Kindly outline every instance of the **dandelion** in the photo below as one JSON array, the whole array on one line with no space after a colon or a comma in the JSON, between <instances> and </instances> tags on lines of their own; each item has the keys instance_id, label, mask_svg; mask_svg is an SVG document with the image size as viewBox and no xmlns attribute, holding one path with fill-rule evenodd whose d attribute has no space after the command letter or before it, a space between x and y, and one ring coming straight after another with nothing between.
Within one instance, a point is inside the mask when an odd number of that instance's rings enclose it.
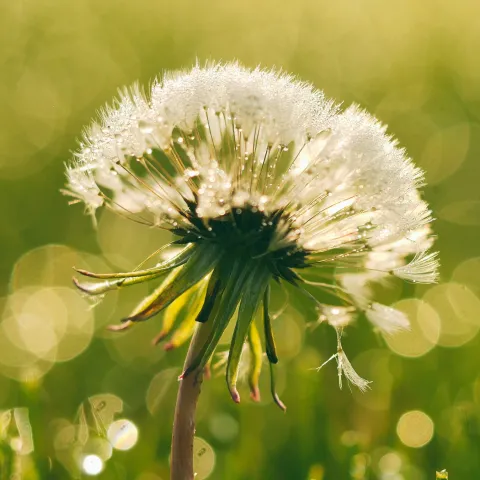
<instances>
[{"instance_id":1,"label":"dandelion","mask_svg":"<svg viewBox=\"0 0 480 480\"><path fill-rule=\"evenodd\" d=\"M165 310L163 326L154 343L169 338L166 349L178 347L193 334L180 383L173 437L172 478L192 478L191 445L194 412L202 377L229 322L236 322L225 364L227 386L234 401L240 401L237 385L242 355L249 360L248 377L253 400L259 399L258 380L264 351L270 365L272 396L280 407L285 408L275 392L274 366L278 361L269 306L271 283L289 284L317 306L321 319L340 331L362 313L378 328L389 333L409 325L403 313L371 301L370 284L395 276L420 284L436 281L437 255L429 252L433 239L430 228L431 212L418 193L424 177L380 123L356 105L342 110L320 92L286 74L259 69L249 70L237 64L216 64L167 75L154 83L147 95L137 86L121 92L118 101L103 110L100 119L86 131L82 145L67 169L68 184L65 193L86 204L86 212L94 216L101 206L139 223L171 231L174 241L163 249L167 259L150 268L115 274L77 271L95 281L74 281L81 290L92 296L145 281L160 283L115 330L124 330ZM369 383L357 375L342 349L339 332L336 359L340 374L364 391ZM259 309L263 312L261 336L254 318ZM334 304L324 304L316 292L328 293ZM314 271L326 280L318 283L307 278Z\"/></svg>"}]
</instances>

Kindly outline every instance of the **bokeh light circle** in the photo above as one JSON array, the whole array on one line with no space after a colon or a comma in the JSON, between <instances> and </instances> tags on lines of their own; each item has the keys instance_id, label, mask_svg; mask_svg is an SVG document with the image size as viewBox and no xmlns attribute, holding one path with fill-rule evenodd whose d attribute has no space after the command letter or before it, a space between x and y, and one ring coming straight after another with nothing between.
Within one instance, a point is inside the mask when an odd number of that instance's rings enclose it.
<instances>
[{"instance_id":1,"label":"bokeh light circle","mask_svg":"<svg viewBox=\"0 0 480 480\"><path fill-rule=\"evenodd\" d=\"M438 341L439 345L450 347L457 347L466 343L474 338L480 328L480 299L465 285L451 282L437 285L429 289L423 297L423 300L429 303L437 312L441 321L441 327L440 336Z\"/></svg>"},{"instance_id":2,"label":"bokeh light circle","mask_svg":"<svg viewBox=\"0 0 480 480\"><path fill-rule=\"evenodd\" d=\"M90 343L94 333L94 322L93 313L88 303L74 289L63 287L55 287L33 286L19 289L15 291L6 299L2 322L0 326L0 371L19 380L27 371L30 376L38 378L47 372L49 367L56 362L64 362L73 359L85 350Z\"/></svg>"},{"instance_id":3,"label":"bokeh light circle","mask_svg":"<svg viewBox=\"0 0 480 480\"><path fill-rule=\"evenodd\" d=\"M215 438L223 442L229 442L236 438L239 432L239 425L237 421L230 415L226 413L217 413L211 417L209 423L209 427L210 431Z\"/></svg>"},{"instance_id":4,"label":"bokeh light circle","mask_svg":"<svg viewBox=\"0 0 480 480\"><path fill-rule=\"evenodd\" d=\"M87 441L83 448L83 452L86 454L92 454L97 456L104 462L110 459L112 455L112 446L109 440L102 437L92 436Z\"/></svg>"},{"instance_id":5,"label":"bokeh light circle","mask_svg":"<svg viewBox=\"0 0 480 480\"><path fill-rule=\"evenodd\" d=\"M171 242L171 235L163 230L147 227L134 222L121 216L105 210L100 217L98 225L98 240L103 253L106 259L119 268L123 270L130 270L136 267L148 257L158 250L161 246Z\"/></svg>"},{"instance_id":6,"label":"bokeh light circle","mask_svg":"<svg viewBox=\"0 0 480 480\"><path fill-rule=\"evenodd\" d=\"M107 431L107 437L114 449L125 451L131 449L137 443L138 437L138 429L134 423L126 419L121 419L113 422L109 427Z\"/></svg>"},{"instance_id":7,"label":"bokeh light circle","mask_svg":"<svg viewBox=\"0 0 480 480\"><path fill-rule=\"evenodd\" d=\"M102 460L99 456L92 454L85 456L82 461L82 469L84 473L90 476L95 476L102 472L104 465Z\"/></svg>"},{"instance_id":8,"label":"bokeh light circle","mask_svg":"<svg viewBox=\"0 0 480 480\"><path fill-rule=\"evenodd\" d=\"M409 330L400 331L395 333L395 335L385 335L384 337L387 344L391 350L400 355L406 357L420 357L430 351L438 342L440 335L441 325L441 321L439 316L435 309L426 302L421 300L411 298L398 301L392 307L405 313L409 319L410 325Z\"/></svg>"},{"instance_id":9,"label":"bokeh light circle","mask_svg":"<svg viewBox=\"0 0 480 480\"><path fill-rule=\"evenodd\" d=\"M371 349L363 352L351 360L354 367L358 372L362 372L362 376L372 382L373 387L364 392L352 387L352 394L356 402L369 409L375 411L388 410L391 406L392 387L394 382L394 375L392 371L392 354L385 348L383 349ZM401 372L396 372L397 379L401 377Z\"/></svg>"},{"instance_id":10,"label":"bokeh light circle","mask_svg":"<svg viewBox=\"0 0 480 480\"><path fill-rule=\"evenodd\" d=\"M99 394L91 396L87 399L93 415L100 421L102 425L109 425L113 423L115 416L123 411L123 400L116 395L109 393L104 394ZM82 407L80 407L77 415L81 417L81 411Z\"/></svg>"},{"instance_id":11,"label":"bokeh light circle","mask_svg":"<svg viewBox=\"0 0 480 480\"><path fill-rule=\"evenodd\" d=\"M35 288L60 287L75 291L76 296L81 297L80 293L72 287L72 277L75 273L73 267L81 268L96 272L107 272L112 269L98 256L76 250L68 246L59 244L49 244L29 250L18 259L13 268L10 280L10 288L13 294L27 288ZM107 323L115 312L118 296L117 291L111 291L104 297L91 298L86 296L81 298L90 306L94 306L100 328Z\"/></svg>"},{"instance_id":12,"label":"bokeh light circle","mask_svg":"<svg viewBox=\"0 0 480 480\"><path fill-rule=\"evenodd\" d=\"M480 293L480 257L474 257L466 260L458 265L455 269L452 276L452 281L465 285L473 292L478 296Z\"/></svg>"},{"instance_id":13,"label":"bokeh light circle","mask_svg":"<svg viewBox=\"0 0 480 480\"><path fill-rule=\"evenodd\" d=\"M296 357L301 350L304 340L304 317L299 311L292 307L290 307L275 321L274 326L276 339L276 343L278 354L285 360Z\"/></svg>"},{"instance_id":14,"label":"bokeh light circle","mask_svg":"<svg viewBox=\"0 0 480 480\"><path fill-rule=\"evenodd\" d=\"M179 368L174 367L163 370L155 375L152 379L149 385L146 396L146 404L149 411L152 416L162 413L162 403L170 388L170 387L176 383L179 373Z\"/></svg>"},{"instance_id":15,"label":"bokeh light circle","mask_svg":"<svg viewBox=\"0 0 480 480\"><path fill-rule=\"evenodd\" d=\"M418 410L414 410L405 413L401 416L397 424L396 430L399 438L404 445L414 448L419 448L424 446L430 442L434 433L434 424L431 418L423 412Z\"/></svg>"},{"instance_id":16,"label":"bokeh light circle","mask_svg":"<svg viewBox=\"0 0 480 480\"><path fill-rule=\"evenodd\" d=\"M399 473L402 467L402 459L398 453L394 452L389 452L384 455L380 458L378 463L378 467L382 474L386 476L386 475L390 476Z\"/></svg>"},{"instance_id":17,"label":"bokeh light circle","mask_svg":"<svg viewBox=\"0 0 480 480\"><path fill-rule=\"evenodd\" d=\"M215 466L216 458L215 453L213 449L208 442L203 439L199 437L195 437L193 446L194 456L193 461L194 465L195 479L200 480L206 479L213 471Z\"/></svg>"},{"instance_id":18,"label":"bokeh light circle","mask_svg":"<svg viewBox=\"0 0 480 480\"><path fill-rule=\"evenodd\" d=\"M438 210L438 217L451 223L463 226L480 226L480 201L472 200L463 200L450 203Z\"/></svg>"},{"instance_id":19,"label":"bokeh light circle","mask_svg":"<svg viewBox=\"0 0 480 480\"><path fill-rule=\"evenodd\" d=\"M460 168L466 157L470 142L470 127L469 123L464 122L436 131L427 141L423 153L418 159L421 167L425 169L427 181L431 185L439 183L446 179Z\"/></svg>"}]
</instances>

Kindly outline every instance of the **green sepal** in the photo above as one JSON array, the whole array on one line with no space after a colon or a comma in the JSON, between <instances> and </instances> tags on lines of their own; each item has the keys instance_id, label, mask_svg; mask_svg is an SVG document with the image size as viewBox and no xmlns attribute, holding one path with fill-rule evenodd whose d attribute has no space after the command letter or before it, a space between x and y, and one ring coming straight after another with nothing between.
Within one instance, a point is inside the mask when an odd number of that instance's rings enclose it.
<instances>
[{"instance_id":1,"label":"green sepal","mask_svg":"<svg viewBox=\"0 0 480 480\"><path fill-rule=\"evenodd\" d=\"M204 367L213 353L220 339L235 311L237 307L245 285L250 277L249 272L250 265L245 266L245 260L241 258L237 258L230 261L226 257L221 266L220 278L222 282L225 282L225 288L216 297L209 321L210 324L209 333L202 347L187 367L180 378L184 378L197 369Z\"/></svg>"},{"instance_id":2,"label":"green sepal","mask_svg":"<svg viewBox=\"0 0 480 480\"><path fill-rule=\"evenodd\" d=\"M175 281L182 267L181 267L171 272L153 292L142 300L134 309L130 315L133 316L139 312L143 311L150 304L162 294L171 283ZM134 322L130 321L126 321L118 325L111 325L107 328L112 331L122 331L134 325ZM166 332L165 335L168 334L173 326L173 320L170 325L169 319L164 319L162 330ZM153 342L155 344L162 339L157 340L158 336Z\"/></svg>"},{"instance_id":3,"label":"green sepal","mask_svg":"<svg viewBox=\"0 0 480 480\"><path fill-rule=\"evenodd\" d=\"M250 358L248 376L248 381L252 400L259 402L260 400L259 381L262 365L263 350L259 333L254 320L251 324L248 335L248 345L250 352Z\"/></svg>"},{"instance_id":4,"label":"green sepal","mask_svg":"<svg viewBox=\"0 0 480 480\"><path fill-rule=\"evenodd\" d=\"M164 350L170 350L180 346L192 336L195 326L195 321L202 307L202 303L204 298L207 285L207 279L198 283L193 287L178 298L171 304L167 308L164 317L168 316L172 317L172 324L179 321L178 326L174 328L173 334L169 340L164 346Z\"/></svg>"},{"instance_id":5,"label":"green sepal","mask_svg":"<svg viewBox=\"0 0 480 480\"><path fill-rule=\"evenodd\" d=\"M82 275L93 278L100 279L125 279L133 277L138 277L156 275L162 274L186 263L194 251L194 245L189 245L178 253L178 254L171 258L164 261L149 269L137 270L131 272L115 273L110 273L102 274L90 272L86 270L74 268L76 271Z\"/></svg>"},{"instance_id":6,"label":"green sepal","mask_svg":"<svg viewBox=\"0 0 480 480\"><path fill-rule=\"evenodd\" d=\"M218 249L208 245L201 244L195 248L193 253L185 265L181 267L175 281L171 283L157 295L151 295L148 302L143 302L143 309L137 310L127 318L122 320L122 322L135 322L144 321L155 315L172 303L177 298L205 277L215 266L219 260Z\"/></svg>"},{"instance_id":7,"label":"green sepal","mask_svg":"<svg viewBox=\"0 0 480 480\"><path fill-rule=\"evenodd\" d=\"M162 294L169 285L175 280L179 273L180 269L173 271L167 276L159 287L147 297L142 300L132 312L129 316L132 316L144 310L151 303ZM162 320L162 328L158 335L154 339L152 343L155 345L164 339L170 333L174 326L177 316L175 312L171 311L167 309ZM174 306L177 302L182 300L184 295L187 295L191 291L188 291L171 304L169 308Z\"/></svg>"},{"instance_id":8,"label":"green sepal","mask_svg":"<svg viewBox=\"0 0 480 480\"><path fill-rule=\"evenodd\" d=\"M274 364L278 363L278 357L276 351L276 347L273 332L271 318L269 313L270 291L270 286L268 285L264 292L263 305L264 328L266 352L269 362Z\"/></svg>"},{"instance_id":9,"label":"green sepal","mask_svg":"<svg viewBox=\"0 0 480 480\"><path fill-rule=\"evenodd\" d=\"M211 315L215 302L215 300L221 291L222 282L220 276L220 266L217 266L212 273L208 285L204 301L200 311L199 311L197 316L196 321L200 323L205 323Z\"/></svg>"},{"instance_id":10,"label":"green sepal","mask_svg":"<svg viewBox=\"0 0 480 480\"><path fill-rule=\"evenodd\" d=\"M97 295L105 293L112 290L152 280L186 263L195 251L190 245L173 258L162 263L151 269L135 271L127 273L107 274L96 274L79 269L76 269L80 274L91 277L100 279L105 278L110 278L112 279L97 283L87 283L79 282L74 276L73 281L76 287L82 291L90 295Z\"/></svg>"},{"instance_id":11,"label":"green sepal","mask_svg":"<svg viewBox=\"0 0 480 480\"><path fill-rule=\"evenodd\" d=\"M276 391L275 371L274 373L275 366L273 363L269 363L270 367L270 381L271 379L270 385L271 393L273 400L277 406L283 410L284 412L286 411L286 407L279 397Z\"/></svg>"},{"instance_id":12,"label":"green sepal","mask_svg":"<svg viewBox=\"0 0 480 480\"><path fill-rule=\"evenodd\" d=\"M271 318L269 313L270 291L270 286L268 285L264 292L263 301L264 327L266 350L267 357L269 361L270 375L270 388L272 397L275 403L284 411L286 411L286 407L276 392L275 379L275 371L274 373L275 364L278 363L278 359L275 342L273 334Z\"/></svg>"},{"instance_id":13,"label":"green sepal","mask_svg":"<svg viewBox=\"0 0 480 480\"><path fill-rule=\"evenodd\" d=\"M233 400L238 404L240 401L240 396L236 388L240 361L244 345L255 314L258 308L271 275L269 270L262 266L257 267L259 268L254 268L245 287L239 309L238 316L230 347L227 364L226 373L226 377L227 385Z\"/></svg>"},{"instance_id":14,"label":"green sepal","mask_svg":"<svg viewBox=\"0 0 480 480\"><path fill-rule=\"evenodd\" d=\"M130 277L112 280L107 280L102 282L96 283L87 283L79 282L74 276L72 280L75 286L81 291L90 295L98 295L103 294L109 291L128 286L136 284L141 283L157 278L162 274L154 274L138 277Z\"/></svg>"}]
</instances>

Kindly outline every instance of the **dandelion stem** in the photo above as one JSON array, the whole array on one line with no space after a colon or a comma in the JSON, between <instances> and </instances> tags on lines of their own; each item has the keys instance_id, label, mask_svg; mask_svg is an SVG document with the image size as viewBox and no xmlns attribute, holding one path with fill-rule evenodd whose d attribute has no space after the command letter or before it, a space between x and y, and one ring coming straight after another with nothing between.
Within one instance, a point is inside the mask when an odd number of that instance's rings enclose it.
<instances>
[{"instance_id":1,"label":"dandelion stem","mask_svg":"<svg viewBox=\"0 0 480 480\"><path fill-rule=\"evenodd\" d=\"M200 394L204 368L202 365L190 374L181 379L178 392L174 420L171 451L171 480L194 480L193 454L193 445L195 430L195 414L197 402ZM196 357L206 341L210 333L213 321L204 323L198 323L196 330L190 344L185 363L184 371L190 363Z\"/></svg>"}]
</instances>

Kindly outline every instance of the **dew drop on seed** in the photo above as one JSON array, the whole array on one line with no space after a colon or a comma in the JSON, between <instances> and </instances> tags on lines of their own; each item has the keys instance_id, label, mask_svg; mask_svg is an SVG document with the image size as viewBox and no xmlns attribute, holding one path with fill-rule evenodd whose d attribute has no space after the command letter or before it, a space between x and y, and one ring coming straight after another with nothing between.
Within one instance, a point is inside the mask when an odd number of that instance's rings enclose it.
<instances>
[{"instance_id":1,"label":"dew drop on seed","mask_svg":"<svg viewBox=\"0 0 480 480\"><path fill-rule=\"evenodd\" d=\"M151 122L144 120L140 120L138 123L138 127L140 131L144 134L149 134L153 132L154 128L153 124Z\"/></svg>"}]
</instances>

